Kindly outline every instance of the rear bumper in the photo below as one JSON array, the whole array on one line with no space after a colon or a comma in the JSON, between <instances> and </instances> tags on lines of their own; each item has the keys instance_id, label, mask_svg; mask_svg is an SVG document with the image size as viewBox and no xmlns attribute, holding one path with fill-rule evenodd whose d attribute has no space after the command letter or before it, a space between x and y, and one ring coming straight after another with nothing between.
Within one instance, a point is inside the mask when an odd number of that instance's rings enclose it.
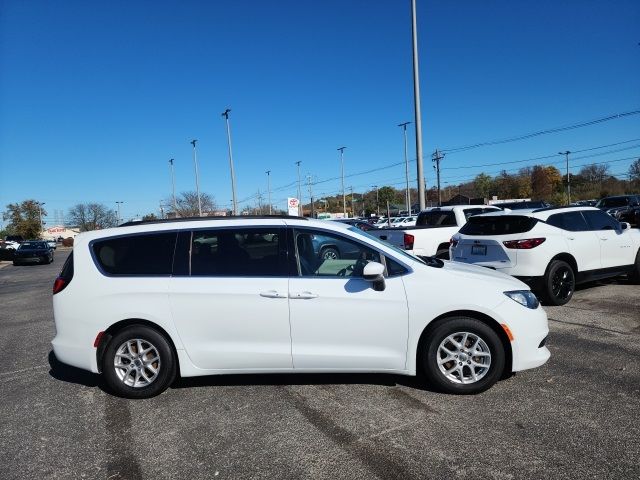
<instances>
[{"instance_id":1,"label":"rear bumper","mask_svg":"<svg viewBox=\"0 0 640 480\"><path fill-rule=\"evenodd\" d=\"M95 373L98 373L97 359L96 354L96 349L91 346L80 346L74 341L67 341L58 334L51 342L55 356L60 362Z\"/></svg>"}]
</instances>

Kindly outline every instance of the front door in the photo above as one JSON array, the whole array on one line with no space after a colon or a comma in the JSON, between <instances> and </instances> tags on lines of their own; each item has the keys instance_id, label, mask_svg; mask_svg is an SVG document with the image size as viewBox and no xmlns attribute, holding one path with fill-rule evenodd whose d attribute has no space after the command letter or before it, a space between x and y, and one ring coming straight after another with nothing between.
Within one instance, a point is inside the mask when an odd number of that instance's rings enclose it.
<instances>
[{"instance_id":1,"label":"front door","mask_svg":"<svg viewBox=\"0 0 640 480\"><path fill-rule=\"evenodd\" d=\"M290 277L289 290L293 364L295 369L342 370L405 370L408 327L408 309L402 276L387 278L385 291L375 291L371 283L362 279L362 269L368 261L382 262L379 253L359 242L342 235L317 229L295 229L293 240L290 245L296 252L298 263L298 275Z\"/></svg>"},{"instance_id":2,"label":"front door","mask_svg":"<svg viewBox=\"0 0 640 480\"><path fill-rule=\"evenodd\" d=\"M593 210L587 210L583 212L592 230L599 240L600 246L601 268L611 268L632 265L635 259L635 254L631 237L628 232L621 229L619 222L604 212Z\"/></svg>"},{"instance_id":3,"label":"front door","mask_svg":"<svg viewBox=\"0 0 640 480\"><path fill-rule=\"evenodd\" d=\"M188 252L176 252L176 259L186 258L184 271L179 271L174 265L174 275L170 281L170 303L175 324L188 355L196 367L203 369L252 370L292 369L288 297L288 272L285 264L286 250L285 229L277 227L265 228L221 228L187 232L188 240L179 239L177 248L188 249Z\"/></svg>"}]
</instances>

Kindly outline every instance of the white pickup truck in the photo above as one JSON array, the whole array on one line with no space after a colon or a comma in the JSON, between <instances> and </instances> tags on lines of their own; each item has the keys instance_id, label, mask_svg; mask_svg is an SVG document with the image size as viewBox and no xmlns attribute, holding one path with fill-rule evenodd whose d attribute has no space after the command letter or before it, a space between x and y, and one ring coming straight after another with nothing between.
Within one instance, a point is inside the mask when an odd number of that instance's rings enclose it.
<instances>
[{"instance_id":1,"label":"white pickup truck","mask_svg":"<svg viewBox=\"0 0 640 480\"><path fill-rule=\"evenodd\" d=\"M451 237L458 232L471 216L498 210L497 207L481 205L465 205L463 206L453 206L430 208L419 213L414 227L400 228L387 228L373 229L366 232L372 235L417 256L434 256L444 259L449 259L449 245Z\"/></svg>"}]
</instances>

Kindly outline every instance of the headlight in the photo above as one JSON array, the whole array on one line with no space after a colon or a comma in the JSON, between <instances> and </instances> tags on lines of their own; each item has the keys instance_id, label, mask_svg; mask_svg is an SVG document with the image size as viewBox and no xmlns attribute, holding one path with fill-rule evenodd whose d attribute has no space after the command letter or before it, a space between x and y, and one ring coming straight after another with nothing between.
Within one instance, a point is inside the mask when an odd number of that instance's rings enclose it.
<instances>
[{"instance_id":1,"label":"headlight","mask_svg":"<svg viewBox=\"0 0 640 480\"><path fill-rule=\"evenodd\" d=\"M503 293L513 300L522 305L526 307L531 309L535 309L539 306L539 302L537 298L531 291L527 290L520 290L516 291L508 291Z\"/></svg>"}]
</instances>

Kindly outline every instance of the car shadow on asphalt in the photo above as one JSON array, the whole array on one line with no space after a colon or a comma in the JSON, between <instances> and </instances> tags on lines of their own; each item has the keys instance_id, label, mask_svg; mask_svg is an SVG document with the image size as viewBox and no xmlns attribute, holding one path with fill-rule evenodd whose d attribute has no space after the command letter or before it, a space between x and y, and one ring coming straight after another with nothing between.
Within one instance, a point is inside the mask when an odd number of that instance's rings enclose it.
<instances>
[{"instance_id":1,"label":"car shadow on asphalt","mask_svg":"<svg viewBox=\"0 0 640 480\"><path fill-rule=\"evenodd\" d=\"M59 361L56 357L53 351L50 351L48 357L48 362L50 366L49 375L55 379L69 383L77 384L89 387L97 387L104 391L105 390L101 375L96 374L91 372L67 365Z\"/></svg>"}]
</instances>

